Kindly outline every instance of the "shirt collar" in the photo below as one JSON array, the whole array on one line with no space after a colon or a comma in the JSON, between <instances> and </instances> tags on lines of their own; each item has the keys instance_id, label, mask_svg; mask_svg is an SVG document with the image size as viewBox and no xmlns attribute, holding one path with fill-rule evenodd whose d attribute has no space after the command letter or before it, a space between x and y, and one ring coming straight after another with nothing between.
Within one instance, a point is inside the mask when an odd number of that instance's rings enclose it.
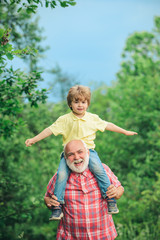
<instances>
[{"instance_id":1,"label":"shirt collar","mask_svg":"<svg viewBox=\"0 0 160 240\"><path fill-rule=\"evenodd\" d=\"M82 118L78 118L77 116L73 114L73 112L70 113L70 114L73 120L75 121L79 120L86 121L87 119L87 112L85 112L85 114Z\"/></svg>"},{"instance_id":2,"label":"shirt collar","mask_svg":"<svg viewBox=\"0 0 160 240\"><path fill-rule=\"evenodd\" d=\"M89 178L93 175L92 174L89 169L88 167L84 172L80 173L72 172L73 175L77 178L81 175L82 175L87 178Z\"/></svg>"}]
</instances>

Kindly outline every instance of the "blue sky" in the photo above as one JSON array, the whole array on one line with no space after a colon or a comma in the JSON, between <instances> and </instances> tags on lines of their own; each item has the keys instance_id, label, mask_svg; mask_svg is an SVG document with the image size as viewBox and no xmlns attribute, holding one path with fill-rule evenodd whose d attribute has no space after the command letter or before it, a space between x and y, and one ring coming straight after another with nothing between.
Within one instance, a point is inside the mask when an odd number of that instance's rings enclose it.
<instances>
[{"instance_id":1,"label":"blue sky","mask_svg":"<svg viewBox=\"0 0 160 240\"><path fill-rule=\"evenodd\" d=\"M58 7L54 9L46 8L39 8L37 15L40 15L39 26L45 28L43 33L47 38L42 44L50 46L50 49L45 53L46 57L41 63L47 69L54 67L57 63L62 68L63 72L76 78L81 84L90 86L92 81L98 83L104 82L109 86L120 68L121 56L127 37L136 31L150 31L153 27L153 17L160 15L160 0L77 0L77 6L65 8ZM40 85L43 87L48 87L48 82L52 82L52 77L45 73L44 75L45 81ZM58 100L57 96L50 95L49 100Z\"/></svg>"}]
</instances>

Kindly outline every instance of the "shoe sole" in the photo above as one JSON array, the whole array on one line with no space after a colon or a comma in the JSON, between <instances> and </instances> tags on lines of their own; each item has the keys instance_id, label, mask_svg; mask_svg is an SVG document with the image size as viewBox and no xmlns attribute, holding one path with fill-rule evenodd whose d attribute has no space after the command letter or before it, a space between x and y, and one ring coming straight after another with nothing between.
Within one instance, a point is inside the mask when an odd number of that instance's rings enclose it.
<instances>
[{"instance_id":1,"label":"shoe sole","mask_svg":"<svg viewBox=\"0 0 160 240\"><path fill-rule=\"evenodd\" d=\"M116 212L108 212L109 215L118 214L120 212L118 211Z\"/></svg>"},{"instance_id":2,"label":"shoe sole","mask_svg":"<svg viewBox=\"0 0 160 240\"><path fill-rule=\"evenodd\" d=\"M60 220L61 220L62 216L63 218L63 213L61 213L59 217L55 217L49 218L49 221Z\"/></svg>"}]
</instances>

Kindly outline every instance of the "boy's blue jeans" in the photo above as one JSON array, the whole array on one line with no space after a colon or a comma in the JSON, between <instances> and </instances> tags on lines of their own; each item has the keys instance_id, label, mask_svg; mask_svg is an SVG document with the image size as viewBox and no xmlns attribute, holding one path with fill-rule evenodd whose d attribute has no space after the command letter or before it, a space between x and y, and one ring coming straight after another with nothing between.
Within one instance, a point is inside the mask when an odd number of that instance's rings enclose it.
<instances>
[{"instance_id":1,"label":"boy's blue jeans","mask_svg":"<svg viewBox=\"0 0 160 240\"><path fill-rule=\"evenodd\" d=\"M102 164L96 151L91 149L90 148L89 167L90 171L93 173L97 180L103 198L106 198L106 192L108 188L110 185L110 181ZM67 165L64 157L64 153L61 154L61 159L58 170L57 175L56 183L55 185L54 194L57 198L60 203L63 204L64 204L64 197L66 185L68 178L70 174L70 170Z\"/></svg>"}]
</instances>

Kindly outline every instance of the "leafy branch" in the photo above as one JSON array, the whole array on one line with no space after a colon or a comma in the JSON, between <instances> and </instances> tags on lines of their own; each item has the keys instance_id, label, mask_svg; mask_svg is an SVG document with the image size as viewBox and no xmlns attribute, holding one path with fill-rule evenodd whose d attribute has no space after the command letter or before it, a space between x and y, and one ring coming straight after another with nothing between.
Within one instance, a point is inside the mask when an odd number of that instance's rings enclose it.
<instances>
[{"instance_id":1,"label":"leafy branch","mask_svg":"<svg viewBox=\"0 0 160 240\"><path fill-rule=\"evenodd\" d=\"M16 4L19 8L18 7L18 12L19 12L23 9L25 9L28 14L32 13L36 13L36 11L39 6L43 7L43 1L45 6L47 8L49 7L53 9L53 8L57 7L58 4L62 7L64 8L69 6L75 6L76 4L75 0L61 1L63 0L50 0L52 1L46 0L45 1L37 0L25 0L27 1L21 0L3 0L4 3L11 5Z\"/></svg>"}]
</instances>

